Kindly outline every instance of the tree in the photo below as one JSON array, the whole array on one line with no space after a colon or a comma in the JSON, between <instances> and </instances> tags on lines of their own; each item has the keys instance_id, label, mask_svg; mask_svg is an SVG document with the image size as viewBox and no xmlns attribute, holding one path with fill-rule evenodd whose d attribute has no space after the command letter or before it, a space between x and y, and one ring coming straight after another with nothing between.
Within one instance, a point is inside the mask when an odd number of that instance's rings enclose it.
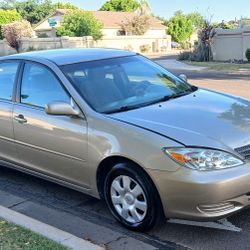
<instances>
[{"instance_id":1,"label":"tree","mask_svg":"<svg viewBox=\"0 0 250 250\"><path fill-rule=\"evenodd\" d=\"M121 25L122 29L127 33L133 35L144 35L150 27L150 11L148 7L148 5L144 5L137 9L137 10L134 17L131 19L129 19Z\"/></svg>"},{"instance_id":2,"label":"tree","mask_svg":"<svg viewBox=\"0 0 250 250\"><path fill-rule=\"evenodd\" d=\"M220 23L213 23L213 27L215 28L228 29L233 29L237 27L233 24L227 23L223 21Z\"/></svg>"},{"instance_id":3,"label":"tree","mask_svg":"<svg viewBox=\"0 0 250 250\"><path fill-rule=\"evenodd\" d=\"M61 27L57 28L57 35L60 36L80 37L85 36L91 36L96 40L100 39L102 36L101 28L102 30L102 24L94 17L92 13L80 10L72 10L70 11L64 15L64 18L61 24Z\"/></svg>"},{"instance_id":4,"label":"tree","mask_svg":"<svg viewBox=\"0 0 250 250\"><path fill-rule=\"evenodd\" d=\"M0 39L3 39L3 36L1 31L2 27L2 25L10 23L14 21L21 20L21 18L20 14L15 11L17 10L1 10L0 8Z\"/></svg>"},{"instance_id":5,"label":"tree","mask_svg":"<svg viewBox=\"0 0 250 250\"><path fill-rule=\"evenodd\" d=\"M9 46L13 48L19 53L20 49L20 46L21 38L26 37L32 37L33 35L33 30L29 22L25 20L21 20L23 21L17 21L7 24L3 25L2 29L4 37L9 45Z\"/></svg>"},{"instance_id":6,"label":"tree","mask_svg":"<svg viewBox=\"0 0 250 250\"><path fill-rule=\"evenodd\" d=\"M127 12L132 12L139 8L142 5L136 0L109 0L99 9L102 11L110 11Z\"/></svg>"},{"instance_id":7,"label":"tree","mask_svg":"<svg viewBox=\"0 0 250 250\"><path fill-rule=\"evenodd\" d=\"M178 14L171 18L168 23L168 27L167 32L171 35L173 40L179 43L183 43L187 41L189 39L193 32L193 26L191 20L188 20L186 16L183 14Z\"/></svg>"},{"instance_id":8,"label":"tree","mask_svg":"<svg viewBox=\"0 0 250 250\"><path fill-rule=\"evenodd\" d=\"M187 19L191 21L193 25L193 27L197 30L203 28L205 23L205 18L198 12L193 12L188 14L187 15Z\"/></svg>"},{"instance_id":9,"label":"tree","mask_svg":"<svg viewBox=\"0 0 250 250\"><path fill-rule=\"evenodd\" d=\"M74 9L72 10L78 9L78 7L74 5L69 2L65 3L61 2L58 2L54 4L54 8L57 9Z\"/></svg>"},{"instance_id":10,"label":"tree","mask_svg":"<svg viewBox=\"0 0 250 250\"><path fill-rule=\"evenodd\" d=\"M23 18L24 19L28 21L32 24L36 24L37 23L53 12L54 8L54 6L51 0L28 0L26 1L16 2L15 7L18 13L19 12Z\"/></svg>"}]
</instances>

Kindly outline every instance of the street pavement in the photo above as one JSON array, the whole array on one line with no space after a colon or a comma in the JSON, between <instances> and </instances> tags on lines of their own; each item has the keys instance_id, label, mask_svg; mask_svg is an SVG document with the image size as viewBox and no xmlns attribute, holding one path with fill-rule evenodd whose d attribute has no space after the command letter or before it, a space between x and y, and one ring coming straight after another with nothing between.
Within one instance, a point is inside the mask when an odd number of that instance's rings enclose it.
<instances>
[{"instance_id":1,"label":"street pavement","mask_svg":"<svg viewBox=\"0 0 250 250\"><path fill-rule=\"evenodd\" d=\"M250 249L250 208L242 211L222 221L211 223L198 223L190 221L172 220L166 221L165 224L146 233L138 233L127 230L114 220L103 202L91 197L73 190L24 174L0 166L0 205L4 206L77 236L91 241L100 245L105 246L109 249L130 249L134 250L141 249L213 249L213 250L222 249L232 250L239 249ZM177 69L171 69L175 74L186 73L191 82L204 87L211 87L212 86L218 90L232 92L243 87L243 96L250 98L250 76L241 74L229 74L209 72L205 70L200 71Z\"/></svg>"},{"instance_id":2,"label":"street pavement","mask_svg":"<svg viewBox=\"0 0 250 250\"><path fill-rule=\"evenodd\" d=\"M237 72L233 72L229 73L230 72L216 71L210 70L204 67L199 67L188 65L184 63L176 61L176 60L172 58L170 59L165 59L161 60L157 59L156 62L165 67L171 72L177 75L182 74L186 74L188 78L188 82L195 85L199 87L210 89L221 92L223 92L239 96L250 99L250 71Z\"/></svg>"}]
</instances>

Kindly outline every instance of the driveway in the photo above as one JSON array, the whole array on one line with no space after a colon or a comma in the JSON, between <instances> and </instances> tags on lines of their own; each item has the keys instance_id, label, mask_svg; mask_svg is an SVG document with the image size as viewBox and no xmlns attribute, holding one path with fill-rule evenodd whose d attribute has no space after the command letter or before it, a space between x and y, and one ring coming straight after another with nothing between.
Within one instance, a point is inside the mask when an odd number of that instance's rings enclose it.
<instances>
[{"instance_id":1,"label":"driveway","mask_svg":"<svg viewBox=\"0 0 250 250\"><path fill-rule=\"evenodd\" d=\"M174 220L170 220L160 227L146 233L138 233L129 231L119 225L113 218L103 202L91 197L58 185L8 169L0 167L0 204L68 232L75 235L105 246L109 249L130 249L134 250L141 249L211 249L215 250L220 249L250 249L250 208L219 222L205 223L199 223L190 221ZM208 72L205 70L200 71L177 69L170 69L176 73L186 73L191 83L201 86L244 96L250 98L250 79L249 75L243 75Z\"/></svg>"}]
</instances>

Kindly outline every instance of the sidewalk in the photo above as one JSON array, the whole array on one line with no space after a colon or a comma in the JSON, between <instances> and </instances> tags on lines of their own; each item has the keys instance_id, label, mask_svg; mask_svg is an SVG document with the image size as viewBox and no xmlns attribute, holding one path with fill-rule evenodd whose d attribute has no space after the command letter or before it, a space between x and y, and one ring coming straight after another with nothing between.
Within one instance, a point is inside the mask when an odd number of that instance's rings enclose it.
<instances>
[{"instance_id":1,"label":"sidewalk","mask_svg":"<svg viewBox=\"0 0 250 250\"><path fill-rule=\"evenodd\" d=\"M58 243L70 249L75 250L103 250L105 249L101 247L90 242L86 240L84 240L73 235L51 226L17 212L2 206L0 206L0 215L3 219L12 223L20 226L45 237Z\"/></svg>"},{"instance_id":2,"label":"sidewalk","mask_svg":"<svg viewBox=\"0 0 250 250\"><path fill-rule=\"evenodd\" d=\"M176 69L186 71L201 71L205 69L206 69L206 67L194 66L186 64L182 62L178 61L175 59L166 59L162 60L156 60L156 62L160 64L164 67L170 70L172 69Z\"/></svg>"}]
</instances>

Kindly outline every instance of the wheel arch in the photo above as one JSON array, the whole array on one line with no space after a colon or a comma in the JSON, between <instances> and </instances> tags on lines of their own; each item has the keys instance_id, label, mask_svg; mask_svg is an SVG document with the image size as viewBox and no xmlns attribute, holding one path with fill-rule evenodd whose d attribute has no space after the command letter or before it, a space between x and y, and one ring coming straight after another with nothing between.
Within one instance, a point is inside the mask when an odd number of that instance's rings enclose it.
<instances>
[{"instance_id":1,"label":"wheel arch","mask_svg":"<svg viewBox=\"0 0 250 250\"><path fill-rule=\"evenodd\" d=\"M104 198L104 194L103 190L105 178L108 173L115 164L122 163L130 163L134 165L139 171L142 171L151 183L154 188L154 190L158 196L162 212L163 212L163 207L159 192L154 182L150 176L144 168L134 161L130 159L123 156L109 156L101 161L97 169L96 177L96 181L99 194L102 200Z\"/></svg>"}]
</instances>

